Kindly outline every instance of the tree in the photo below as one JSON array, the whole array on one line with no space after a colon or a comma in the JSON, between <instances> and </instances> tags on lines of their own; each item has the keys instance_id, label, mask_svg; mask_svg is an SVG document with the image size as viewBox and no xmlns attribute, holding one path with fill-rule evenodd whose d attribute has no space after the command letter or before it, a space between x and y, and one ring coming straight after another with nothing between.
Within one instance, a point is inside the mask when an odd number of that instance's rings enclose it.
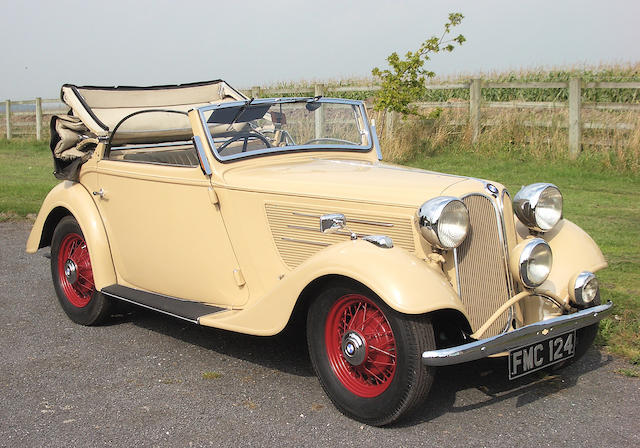
<instances>
[{"instance_id":1,"label":"tree","mask_svg":"<svg viewBox=\"0 0 640 448\"><path fill-rule=\"evenodd\" d=\"M446 39L452 28L460 24L464 16L460 13L450 13L442 34L439 38L435 35L423 42L419 49L415 52L409 51L405 54L405 59L401 59L395 51L387 58L390 68L382 70L375 66L371 74L381 80L381 89L375 94L374 107L377 111L386 109L402 113L404 115L420 115L416 107L410 104L426 95L425 79L434 77L435 73L424 68L425 62L431 59L431 55L443 51L450 52L454 50L456 44L461 46L466 40L462 34L450 39Z\"/></svg>"}]
</instances>

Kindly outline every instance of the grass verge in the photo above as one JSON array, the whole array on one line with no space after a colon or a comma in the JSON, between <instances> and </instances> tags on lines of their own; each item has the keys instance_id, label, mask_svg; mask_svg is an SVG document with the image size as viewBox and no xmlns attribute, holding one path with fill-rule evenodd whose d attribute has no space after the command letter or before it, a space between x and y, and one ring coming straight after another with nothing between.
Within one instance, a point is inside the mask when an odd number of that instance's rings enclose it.
<instances>
[{"instance_id":1,"label":"grass verge","mask_svg":"<svg viewBox=\"0 0 640 448\"><path fill-rule=\"evenodd\" d=\"M25 140L0 140L0 222L17 217L23 217L29 214L36 213L49 190L59 182L52 174L53 170L53 164L51 154L47 143Z\"/></svg>"},{"instance_id":2,"label":"grass verge","mask_svg":"<svg viewBox=\"0 0 640 448\"><path fill-rule=\"evenodd\" d=\"M564 215L587 231L599 245L609 262L609 267L598 274L601 282L603 299L612 299L615 304L614 316L601 322L598 343L609 347L612 352L625 357L633 364L640 364L640 209L637 199L640 195L640 175L631 173L624 174L608 168L597 159L583 158L576 161L532 158L523 153L494 151L490 154L450 149L415 155L401 163L421 168L489 179L503 183L514 195L522 185L543 181L555 183L563 192L565 205ZM0 140L0 220L36 213L47 193L57 182L52 173L52 162L48 147L45 143Z\"/></svg>"}]
</instances>

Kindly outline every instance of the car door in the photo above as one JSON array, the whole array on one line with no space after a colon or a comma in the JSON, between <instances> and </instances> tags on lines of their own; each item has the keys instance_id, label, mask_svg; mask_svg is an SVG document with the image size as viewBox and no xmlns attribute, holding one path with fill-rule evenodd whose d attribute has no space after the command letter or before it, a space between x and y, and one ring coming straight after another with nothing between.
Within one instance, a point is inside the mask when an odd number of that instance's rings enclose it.
<instances>
[{"instance_id":1,"label":"car door","mask_svg":"<svg viewBox=\"0 0 640 448\"><path fill-rule=\"evenodd\" d=\"M99 190L96 200L106 227L119 284L172 297L225 306L241 305L246 302L249 293L242 283L239 267L220 212L208 177L204 175L198 166L194 148L189 149L194 151L187 159L161 157L159 163L154 156L145 159L143 150L128 154L123 149L117 157L100 160L97 164ZM158 154L166 149L160 146Z\"/></svg>"}]
</instances>

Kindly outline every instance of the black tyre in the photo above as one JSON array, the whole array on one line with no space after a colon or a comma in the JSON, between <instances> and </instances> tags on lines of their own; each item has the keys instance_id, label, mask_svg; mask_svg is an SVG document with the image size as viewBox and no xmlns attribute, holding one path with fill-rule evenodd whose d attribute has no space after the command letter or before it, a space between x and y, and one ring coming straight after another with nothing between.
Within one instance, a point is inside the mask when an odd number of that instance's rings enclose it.
<instances>
[{"instance_id":1,"label":"black tyre","mask_svg":"<svg viewBox=\"0 0 640 448\"><path fill-rule=\"evenodd\" d=\"M310 306L307 317L307 335L310 357L315 371L323 388L336 407L347 416L371 425L380 426L391 423L405 415L425 400L433 380L434 369L422 365L421 358L423 351L435 348L434 334L430 320L423 316L404 315L393 310L369 290L345 283L330 288L321 293Z\"/></svg>"},{"instance_id":2,"label":"black tyre","mask_svg":"<svg viewBox=\"0 0 640 448\"><path fill-rule=\"evenodd\" d=\"M104 320L109 314L110 301L95 289L93 274L88 248L81 229L76 220L70 216L66 216L57 225L53 235L51 247L51 270L54 287L60 303L67 316L74 322L84 325L95 325Z\"/></svg>"}]
</instances>

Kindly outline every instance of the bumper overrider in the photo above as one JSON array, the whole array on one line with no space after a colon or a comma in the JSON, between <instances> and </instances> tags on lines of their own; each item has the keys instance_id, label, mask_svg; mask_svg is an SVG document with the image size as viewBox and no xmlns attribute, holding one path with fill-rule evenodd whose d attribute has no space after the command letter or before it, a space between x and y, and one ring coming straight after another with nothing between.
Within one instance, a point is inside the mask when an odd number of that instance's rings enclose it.
<instances>
[{"instance_id":1,"label":"bumper overrider","mask_svg":"<svg viewBox=\"0 0 640 448\"><path fill-rule=\"evenodd\" d=\"M592 307L572 314L557 317L527 325L513 331L453 347L437 350L425 351L422 355L423 364L431 366L443 366L463 363L476 360L496 354L506 352L514 349L546 340L556 336L594 324L610 314L612 310L613 303L609 300L606 304Z\"/></svg>"}]
</instances>

